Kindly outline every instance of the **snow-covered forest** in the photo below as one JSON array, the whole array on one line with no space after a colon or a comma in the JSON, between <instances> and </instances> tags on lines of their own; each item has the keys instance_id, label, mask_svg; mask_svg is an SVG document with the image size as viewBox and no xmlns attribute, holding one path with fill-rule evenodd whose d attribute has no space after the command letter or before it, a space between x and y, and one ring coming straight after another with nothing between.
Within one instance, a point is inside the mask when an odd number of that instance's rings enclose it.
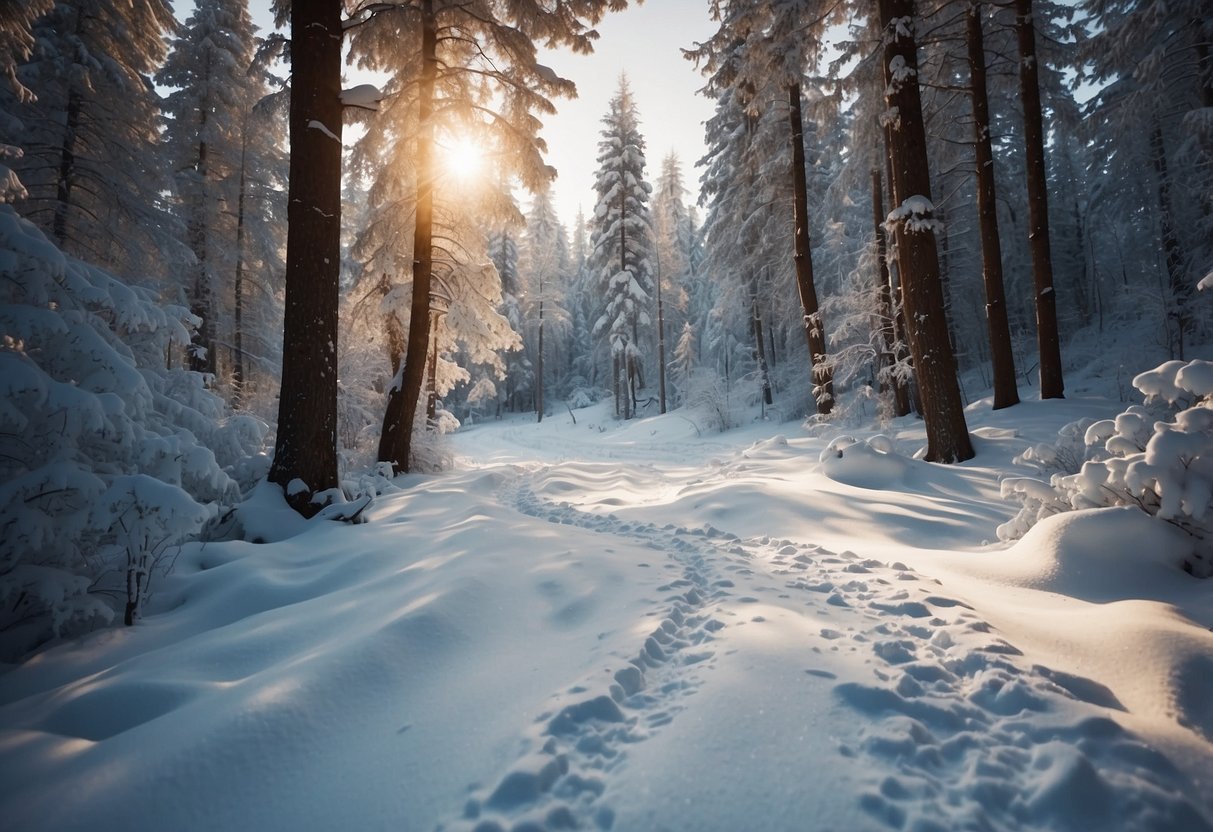
<instances>
[{"instance_id":1,"label":"snow-covered forest","mask_svg":"<svg viewBox=\"0 0 1213 832\"><path fill-rule=\"evenodd\" d=\"M597 147L582 148L594 181L575 217L557 210L546 122L579 93L551 56L593 53L603 21L626 11L628 0L273 0L274 29L258 29L247 0L10 0L0 12L0 818L14 829L789 830L1213 829L1213 16L1204 0L668 0L711 18L715 33L695 43L667 33L713 106L700 159L648 147L645 126L683 115L642 110L634 90L663 83L638 61L601 102Z\"/></svg>"}]
</instances>

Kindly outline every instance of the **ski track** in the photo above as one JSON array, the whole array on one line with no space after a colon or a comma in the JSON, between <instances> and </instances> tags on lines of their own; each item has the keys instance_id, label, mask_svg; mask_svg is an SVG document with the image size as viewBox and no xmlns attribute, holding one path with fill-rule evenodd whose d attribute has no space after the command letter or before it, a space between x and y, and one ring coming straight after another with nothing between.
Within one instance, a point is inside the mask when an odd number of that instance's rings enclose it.
<instances>
[{"instance_id":1,"label":"ski track","mask_svg":"<svg viewBox=\"0 0 1213 832\"><path fill-rule=\"evenodd\" d=\"M806 649L807 673L833 681L835 700L857 714L851 736L836 753L866 761L873 776L859 791L857 814L872 829L933 831L1055 829L1213 830L1213 825L1192 800L1193 788L1166 758L1121 727L1107 713L1124 710L1111 691L1096 682L1029 663L966 604L940 592L939 583L905 567L789 540L764 537L746 540L711 526L695 528L630 521L543 499L530 484L545 467L527 472L519 471L499 490L499 499L526 515L633 541L665 554L676 578L657 589L668 594L650 615L658 622L633 655L553 696L550 706L527 732L531 749L490 787L473 786L461 816L437 825L442 832L539 832L569 829L611 829L616 817L606 794L612 772L627 764L628 748L651 737L686 707L685 701L707 683L717 659L712 643L741 605L763 600L832 621ZM853 678L857 664L831 655L864 654L871 678Z\"/></svg>"}]
</instances>

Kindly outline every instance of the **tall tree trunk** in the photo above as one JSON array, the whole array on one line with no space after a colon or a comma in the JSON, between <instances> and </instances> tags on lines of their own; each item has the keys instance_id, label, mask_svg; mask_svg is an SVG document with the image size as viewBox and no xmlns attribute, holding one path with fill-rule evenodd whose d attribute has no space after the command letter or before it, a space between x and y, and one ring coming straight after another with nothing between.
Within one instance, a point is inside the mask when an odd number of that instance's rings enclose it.
<instances>
[{"instance_id":1,"label":"tall tree trunk","mask_svg":"<svg viewBox=\"0 0 1213 832\"><path fill-rule=\"evenodd\" d=\"M191 245L197 261L192 296L191 310L201 321L193 336L189 360L190 369L196 372L213 375L216 369L214 343L214 288L211 283L208 245L209 159L208 144L204 139L198 142L196 169L198 180L198 195L191 231ZM207 117L204 107L200 119L200 132L205 129Z\"/></svg>"},{"instance_id":2,"label":"tall tree trunk","mask_svg":"<svg viewBox=\"0 0 1213 832\"><path fill-rule=\"evenodd\" d=\"M247 120L243 127L237 204L236 247L236 259L234 281L234 330L233 335L234 345L232 376L233 395L232 400L233 409L240 410L245 400L245 371L243 342L244 326L244 289L243 285L245 206L247 182L246 176L247 146Z\"/></svg>"},{"instance_id":3,"label":"tall tree trunk","mask_svg":"<svg viewBox=\"0 0 1213 832\"><path fill-rule=\"evenodd\" d=\"M751 279L751 311L752 335L755 343L754 354L759 370L762 388L763 400L766 405L771 405L773 400L764 340L762 322L757 299L757 287L755 282Z\"/></svg>"},{"instance_id":4,"label":"tall tree trunk","mask_svg":"<svg viewBox=\"0 0 1213 832\"><path fill-rule=\"evenodd\" d=\"M77 132L79 127L83 102L83 97L69 74L64 127L60 150L59 167L56 183L56 201L52 224L52 235L59 248L73 250L68 244L68 223L72 205L72 191L75 179L76 149ZM78 7L75 14L75 33L78 38L83 33L84 15Z\"/></svg>"},{"instance_id":5,"label":"tall tree trunk","mask_svg":"<svg viewBox=\"0 0 1213 832\"><path fill-rule=\"evenodd\" d=\"M1181 359L1185 358L1186 331L1190 323L1190 316L1188 312L1191 290L1185 279L1184 256L1175 226L1174 215L1170 193L1171 185L1160 118L1155 114L1150 139L1151 156L1157 177L1157 198L1159 210L1160 233L1162 240L1171 299L1166 316L1175 323L1176 333L1170 348L1171 357Z\"/></svg>"},{"instance_id":6,"label":"tall tree trunk","mask_svg":"<svg viewBox=\"0 0 1213 832\"><path fill-rule=\"evenodd\" d=\"M900 269L895 255L886 254L885 262L889 270L889 282L895 307L894 323L896 338L896 357L898 362L906 364L913 370L913 358L910 348L909 331L907 326L903 287ZM893 139L891 122L883 126L886 169L890 200L891 205L900 205L896 189L897 183L894 175L892 149ZM922 400L919 390L916 373L912 373L905 386L910 400L911 408L920 419L923 415ZM891 250L890 241L885 233L886 250Z\"/></svg>"},{"instance_id":7,"label":"tall tree trunk","mask_svg":"<svg viewBox=\"0 0 1213 832\"><path fill-rule=\"evenodd\" d=\"M982 4L974 1L968 11L967 39L975 144L975 167L988 335L991 351L994 392L993 410L1008 407L1019 402L1012 344L1005 298L990 129L985 55L981 16Z\"/></svg>"},{"instance_id":8,"label":"tall tree trunk","mask_svg":"<svg viewBox=\"0 0 1213 832\"><path fill-rule=\"evenodd\" d=\"M615 414L617 418L622 414L621 405L621 398L620 377L622 373L620 353L612 351L612 384L615 407Z\"/></svg>"},{"instance_id":9,"label":"tall tree trunk","mask_svg":"<svg viewBox=\"0 0 1213 832\"><path fill-rule=\"evenodd\" d=\"M661 269L660 256L654 258L657 262L656 289L658 337L658 369L659 391L659 412L664 415L667 411L666 393L665 338L664 313L661 283Z\"/></svg>"},{"instance_id":10,"label":"tall tree trunk","mask_svg":"<svg viewBox=\"0 0 1213 832\"><path fill-rule=\"evenodd\" d=\"M880 363L885 368L891 368L898 361L897 348L898 340L895 326L897 314L894 305L888 259L886 236L884 227L885 213L883 205L883 192L880 170L875 168L871 171L873 216L877 254L881 324L881 339L883 350ZM902 379L894 376L888 381L893 395L894 413L898 417L907 415L911 410L908 384Z\"/></svg>"},{"instance_id":11,"label":"tall tree trunk","mask_svg":"<svg viewBox=\"0 0 1213 832\"><path fill-rule=\"evenodd\" d=\"M208 245L210 233L210 199L209 148L205 135L208 121L208 107L202 106L199 110L197 157L195 169L198 188L191 231L191 246L197 260L191 310L201 321L192 339L190 354L190 370L214 376L216 370L215 337L215 288L212 282ZM203 85L210 82L210 54L207 50L201 72Z\"/></svg>"},{"instance_id":12,"label":"tall tree trunk","mask_svg":"<svg viewBox=\"0 0 1213 832\"><path fill-rule=\"evenodd\" d=\"M434 144L433 104L437 70L436 44L437 38L433 0L421 0L422 35L422 68L418 86L418 142L416 159L418 178L414 236L413 279L408 340L401 382L390 390L378 454L379 461L390 462L397 473L410 471L412 438L417 409L425 375L430 336L430 298L433 262L432 239L433 228Z\"/></svg>"},{"instance_id":13,"label":"tall tree trunk","mask_svg":"<svg viewBox=\"0 0 1213 832\"><path fill-rule=\"evenodd\" d=\"M928 446L926 460L953 464L975 456L965 420L958 384L955 358L950 346L930 199L929 167L917 74L917 48L912 24L916 19L913 0L878 0L884 39L885 98L888 110L897 114L891 134L890 151L896 200L894 229L911 348L921 393Z\"/></svg>"},{"instance_id":14,"label":"tall tree trunk","mask_svg":"<svg viewBox=\"0 0 1213 832\"><path fill-rule=\"evenodd\" d=\"M543 284L541 275L540 282L540 290L539 311L537 368L536 379L536 403L537 423L542 422L545 407L544 398L544 313Z\"/></svg>"},{"instance_id":15,"label":"tall tree trunk","mask_svg":"<svg viewBox=\"0 0 1213 832\"><path fill-rule=\"evenodd\" d=\"M432 427L436 422L436 407L438 398L437 389L438 336L439 318L435 313L432 317L432 332L431 343L428 354L428 381L427 386L426 409L427 424Z\"/></svg>"},{"instance_id":16,"label":"tall tree trunk","mask_svg":"<svg viewBox=\"0 0 1213 832\"><path fill-rule=\"evenodd\" d=\"M1024 117L1025 153L1029 217L1029 236L1033 266L1040 370L1041 398L1063 398L1064 388L1049 233L1047 182L1037 56L1035 46L1035 30L1031 0L1015 0L1017 33L1020 57L1020 73L1021 95Z\"/></svg>"},{"instance_id":17,"label":"tall tree trunk","mask_svg":"<svg viewBox=\"0 0 1213 832\"><path fill-rule=\"evenodd\" d=\"M291 144L282 375L275 454L268 479L286 489L288 503L303 515L310 516L321 508L312 495L338 487L336 444L337 412L337 358L341 206L342 116L341 93L342 5L338 0L294 0L291 11L293 64L289 123Z\"/></svg>"},{"instance_id":18,"label":"tall tree trunk","mask_svg":"<svg viewBox=\"0 0 1213 832\"><path fill-rule=\"evenodd\" d=\"M798 288L804 316L804 326L810 354L811 374L818 411L821 415L829 415L833 406L833 383L832 370L826 363L826 344L814 281L808 218L808 203L801 98L801 87L799 82L788 87L792 153L794 241L794 259Z\"/></svg>"}]
</instances>

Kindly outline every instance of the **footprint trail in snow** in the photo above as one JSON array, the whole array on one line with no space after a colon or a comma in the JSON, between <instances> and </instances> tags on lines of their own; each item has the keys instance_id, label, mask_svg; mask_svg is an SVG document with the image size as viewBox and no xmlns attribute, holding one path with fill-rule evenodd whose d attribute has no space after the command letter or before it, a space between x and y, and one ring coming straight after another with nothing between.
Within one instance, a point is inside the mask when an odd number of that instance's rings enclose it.
<instances>
[{"instance_id":1,"label":"footprint trail in snow","mask_svg":"<svg viewBox=\"0 0 1213 832\"><path fill-rule=\"evenodd\" d=\"M528 750L491 785L474 787L462 812L438 829L489 832L614 828L611 776L628 766L629 750L662 730L692 704L689 698L710 684L726 626L738 623L761 627L764 619L749 612L760 602L824 624L804 645L805 673L831 682L840 714L853 713L834 752L863 764L871 779L859 789L853 829L982 830L1133 828L1139 830L1213 830L1189 797L1193 789L1166 759L1108 718L1108 711L1124 710L1113 694L1095 682L1030 663L962 601L946 596L935 581L904 567L788 540L742 539L717 529L633 522L542 498L522 473L502 488L500 499L527 515L636 542L661 553L675 578L657 589L665 594L650 615L654 623L632 652L554 695L535 724L526 729ZM829 760L806 760L805 774Z\"/></svg>"}]
</instances>

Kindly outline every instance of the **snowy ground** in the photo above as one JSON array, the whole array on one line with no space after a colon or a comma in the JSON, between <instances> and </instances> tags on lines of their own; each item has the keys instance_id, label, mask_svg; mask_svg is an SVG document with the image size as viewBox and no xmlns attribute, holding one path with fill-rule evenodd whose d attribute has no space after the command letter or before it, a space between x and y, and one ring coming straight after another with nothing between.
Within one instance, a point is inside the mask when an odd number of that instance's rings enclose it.
<instances>
[{"instance_id":1,"label":"snowy ground","mask_svg":"<svg viewBox=\"0 0 1213 832\"><path fill-rule=\"evenodd\" d=\"M458 469L442 476L404 478L401 492L379 498L360 527L321 522L275 544L217 543L184 550L141 625L57 647L0 678L0 819L11 830L431 829L810 830L1213 829L1213 581L1190 580L1169 562L1177 550L1165 527L1133 510L1071 514L1044 523L1012 548L995 542L994 528L1015 512L998 494L1015 454L1078 416L1112 416L1119 403L1071 399L990 412L988 401L969 408L979 456L963 466L941 467L912 460L922 434L911 418L893 426L892 454L862 444L819 462L832 434L758 422L731 434L702 436L678 414L619 425L601 409L556 414L539 425L523 419L471 427L455 437ZM263 503L253 521L271 530L285 527Z\"/></svg>"}]
</instances>

